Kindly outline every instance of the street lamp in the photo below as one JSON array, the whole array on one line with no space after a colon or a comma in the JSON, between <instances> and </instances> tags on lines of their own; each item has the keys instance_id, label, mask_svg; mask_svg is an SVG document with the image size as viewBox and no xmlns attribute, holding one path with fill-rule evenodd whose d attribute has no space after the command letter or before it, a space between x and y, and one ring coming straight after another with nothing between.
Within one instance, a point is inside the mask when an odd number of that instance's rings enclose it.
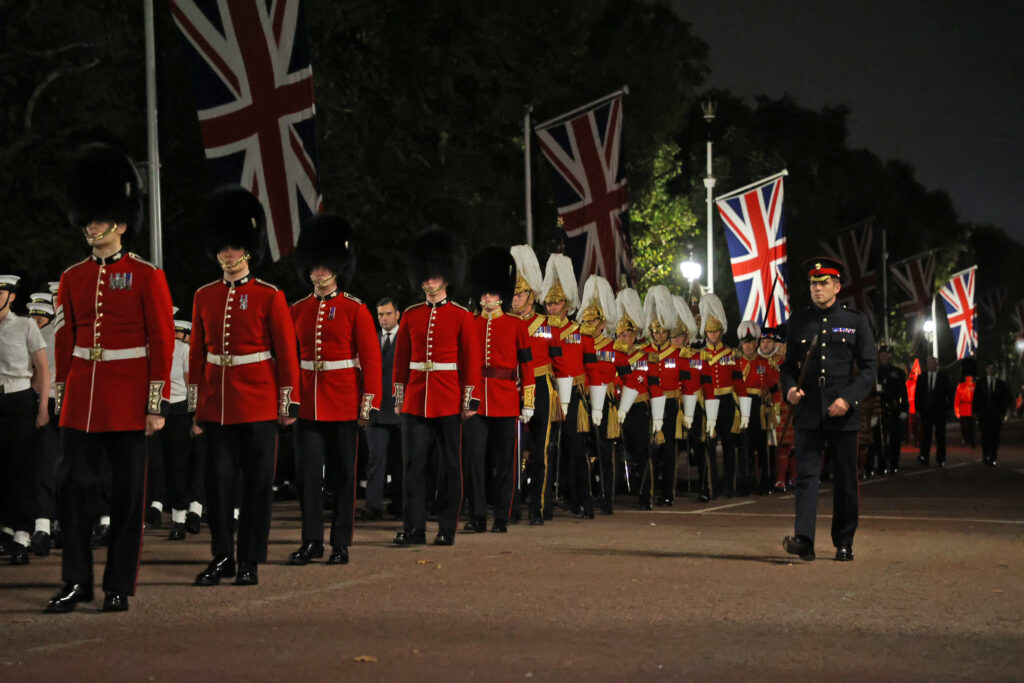
<instances>
[{"instance_id":1,"label":"street lamp","mask_svg":"<svg viewBox=\"0 0 1024 683\"><path fill-rule=\"evenodd\" d=\"M701 264L693 260L693 254L691 253L687 259L680 263L680 270L683 277L692 285L693 281L699 279L702 273L702 269Z\"/></svg>"},{"instance_id":2,"label":"street lamp","mask_svg":"<svg viewBox=\"0 0 1024 683\"><path fill-rule=\"evenodd\" d=\"M713 100L708 99L701 103L703 117L707 124L706 161L706 175L704 182L706 189L706 200L707 260L708 265L707 280L707 288L709 292L714 292L713 275L713 190L716 180L713 176L712 165L713 125L718 104Z\"/></svg>"}]
</instances>

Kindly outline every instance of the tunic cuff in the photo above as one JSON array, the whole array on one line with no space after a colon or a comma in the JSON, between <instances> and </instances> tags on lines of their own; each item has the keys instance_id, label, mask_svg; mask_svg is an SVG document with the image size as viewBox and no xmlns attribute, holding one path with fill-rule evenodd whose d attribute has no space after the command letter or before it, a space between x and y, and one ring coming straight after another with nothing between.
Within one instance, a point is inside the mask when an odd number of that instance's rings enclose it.
<instances>
[{"instance_id":1,"label":"tunic cuff","mask_svg":"<svg viewBox=\"0 0 1024 683\"><path fill-rule=\"evenodd\" d=\"M159 415L165 417L169 414L169 401L165 400L162 395L165 381L150 381L147 404L147 413L153 415Z\"/></svg>"},{"instance_id":2,"label":"tunic cuff","mask_svg":"<svg viewBox=\"0 0 1024 683\"><path fill-rule=\"evenodd\" d=\"M523 407L532 409L535 408L535 385L523 386Z\"/></svg>"},{"instance_id":3,"label":"tunic cuff","mask_svg":"<svg viewBox=\"0 0 1024 683\"><path fill-rule=\"evenodd\" d=\"M187 412L193 413L197 411L198 393L198 384L189 384L187 388Z\"/></svg>"},{"instance_id":4,"label":"tunic cuff","mask_svg":"<svg viewBox=\"0 0 1024 683\"><path fill-rule=\"evenodd\" d=\"M298 417L299 403L291 400L291 395L293 391L293 387L281 387L279 390L279 417Z\"/></svg>"},{"instance_id":5,"label":"tunic cuff","mask_svg":"<svg viewBox=\"0 0 1024 683\"><path fill-rule=\"evenodd\" d=\"M54 385L55 403L55 407L54 409L55 415L59 415L60 413L65 393L65 382L56 382Z\"/></svg>"},{"instance_id":6,"label":"tunic cuff","mask_svg":"<svg viewBox=\"0 0 1024 683\"><path fill-rule=\"evenodd\" d=\"M370 413L372 409L372 401L375 395L364 393L362 396L360 408L360 419L367 420L370 418Z\"/></svg>"}]
</instances>

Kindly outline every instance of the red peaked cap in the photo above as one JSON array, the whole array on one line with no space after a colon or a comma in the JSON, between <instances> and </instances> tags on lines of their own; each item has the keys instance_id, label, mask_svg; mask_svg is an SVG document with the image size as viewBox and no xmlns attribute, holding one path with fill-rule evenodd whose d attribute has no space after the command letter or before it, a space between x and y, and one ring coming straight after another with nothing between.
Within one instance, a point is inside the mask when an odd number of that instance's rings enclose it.
<instances>
[{"instance_id":1,"label":"red peaked cap","mask_svg":"<svg viewBox=\"0 0 1024 683\"><path fill-rule=\"evenodd\" d=\"M846 271L846 265L839 259L826 256L817 256L804 261L803 265L808 269L808 277L810 281L821 281L829 277L834 277L841 280L843 275Z\"/></svg>"}]
</instances>

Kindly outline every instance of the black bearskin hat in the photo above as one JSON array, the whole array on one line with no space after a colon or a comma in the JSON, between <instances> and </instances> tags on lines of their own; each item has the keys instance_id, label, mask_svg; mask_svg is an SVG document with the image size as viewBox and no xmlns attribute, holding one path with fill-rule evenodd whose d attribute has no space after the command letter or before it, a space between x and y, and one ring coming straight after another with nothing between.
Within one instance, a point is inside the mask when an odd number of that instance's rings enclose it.
<instances>
[{"instance_id":1,"label":"black bearskin hat","mask_svg":"<svg viewBox=\"0 0 1024 683\"><path fill-rule=\"evenodd\" d=\"M978 363L975 357L966 357L961 362L961 375L964 377L969 376L978 377Z\"/></svg>"},{"instance_id":2,"label":"black bearskin hat","mask_svg":"<svg viewBox=\"0 0 1024 683\"><path fill-rule=\"evenodd\" d=\"M411 284L415 290L419 290L423 282L433 277L441 277L452 287L456 288L461 285L464 277L466 260L465 249L461 241L451 232L443 228L433 226L422 231L414 237L407 252L408 270Z\"/></svg>"},{"instance_id":3,"label":"black bearskin hat","mask_svg":"<svg viewBox=\"0 0 1024 683\"><path fill-rule=\"evenodd\" d=\"M207 195L201 221L201 227L208 255L214 258L221 249L228 247L245 249L251 254L250 264L257 265L265 254L267 241L264 209L260 201L249 191L239 185L224 185Z\"/></svg>"},{"instance_id":4,"label":"black bearskin hat","mask_svg":"<svg viewBox=\"0 0 1024 683\"><path fill-rule=\"evenodd\" d=\"M515 262L508 248L494 245L482 248L473 257L470 263L470 273L471 293L475 302L479 302L483 294L490 293L498 294L502 302L502 308L508 309L511 305L516 281L516 269Z\"/></svg>"},{"instance_id":5,"label":"black bearskin hat","mask_svg":"<svg viewBox=\"0 0 1024 683\"><path fill-rule=\"evenodd\" d=\"M355 271L356 259L352 229L346 220L334 214L324 213L312 217L305 222L301 229L296 247L296 268L301 281L308 283L310 272L320 265L336 274L338 287L343 290L347 288L351 281Z\"/></svg>"},{"instance_id":6,"label":"black bearskin hat","mask_svg":"<svg viewBox=\"0 0 1024 683\"><path fill-rule=\"evenodd\" d=\"M83 229L93 221L106 221L126 224L126 229L123 238L126 242L141 224L143 217L143 206L141 196L141 181L134 165L127 155L112 146L101 143L90 143L79 148L72 159L67 180L68 219L74 228Z\"/></svg>"}]
</instances>

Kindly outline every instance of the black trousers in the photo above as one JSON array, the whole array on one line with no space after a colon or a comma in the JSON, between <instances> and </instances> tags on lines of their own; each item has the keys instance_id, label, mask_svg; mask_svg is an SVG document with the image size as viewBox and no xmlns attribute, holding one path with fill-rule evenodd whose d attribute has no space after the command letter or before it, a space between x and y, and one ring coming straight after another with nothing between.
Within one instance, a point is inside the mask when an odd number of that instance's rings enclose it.
<instances>
[{"instance_id":1,"label":"black trousers","mask_svg":"<svg viewBox=\"0 0 1024 683\"><path fill-rule=\"evenodd\" d=\"M653 498L655 487L653 466L651 454L650 417L650 405L647 401L634 403L628 412L622 426L622 440L629 459L634 469L633 476L637 484L637 490L640 505L650 503Z\"/></svg>"},{"instance_id":2,"label":"black trousers","mask_svg":"<svg viewBox=\"0 0 1024 683\"><path fill-rule=\"evenodd\" d=\"M715 439L708 438L706 443L708 455L712 462L712 467L715 467L716 450L715 441L720 442L722 447L722 479L719 485L723 493L730 495L736 492L737 476L736 467L737 463L738 435L731 432L738 408L732 394L726 394L719 397L720 401L715 431Z\"/></svg>"},{"instance_id":3,"label":"black trousers","mask_svg":"<svg viewBox=\"0 0 1024 683\"><path fill-rule=\"evenodd\" d=\"M0 394L0 483L0 522L18 531L31 532L34 526L33 483L35 472L35 459L32 447L37 402L35 391L30 388L21 391Z\"/></svg>"},{"instance_id":4,"label":"black trousers","mask_svg":"<svg viewBox=\"0 0 1024 683\"><path fill-rule=\"evenodd\" d=\"M857 431L829 431L796 429L794 442L798 473L795 492L795 534L805 536L814 542L815 534L821 458L822 450L827 446L833 457L832 467L834 479L833 498L833 512L831 534L834 546L851 545L858 524L859 500L857 473Z\"/></svg>"},{"instance_id":5,"label":"black trousers","mask_svg":"<svg viewBox=\"0 0 1024 683\"><path fill-rule=\"evenodd\" d=\"M537 378L535 393L535 412L528 424L530 454L526 470L529 483L530 516L542 515L549 520L553 514L554 485L555 465L551 451L552 440L557 434L550 419L551 400L554 392L550 378L545 376Z\"/></svg>"},{"instance_id":6,"label":"black trousers","mask_svg":"<svg viewBox=\"0 0 1024 683\"><path fill-rule=\"evenodd\" d=\"M59 517L63 533L62 578L64 582L93 585L93 561L91 545L91 532L96 519L97 490L104 487L104 478L109 477L110 538L103 580L103 591L134 595L142 543L147 457L144 431L89 433L64 427L61 446L65 463L58 486L61 493Z\"/></svg>"},{"instance_id":7,"label":"black trousers","mask_svg":"<svg viewBox=\"0 0 1024 683\"><path fill-rule=\"evenodd\" d=\"M748 427L738 435L737 481L738 487L744 490L756 489L766 491L770 488L771 483L770 460L765 429L761 425L761 408L762 402L760 396L751 396L752 402Z\"/></svg>"},{"instance_id":8,"label":"black trousers","mask_svg":"<svg viewBox=\"0 0 1024 683\"><path fill-rule=\"evenodd\" d=\"M678 451L675 438L675 428L678 414L680 407L678 398L668 398L665 405L662 432L665 439L664 443L652 446L652 458L656 472L655 483L661 499L670 502L675 501L676 486L678 474L678 465L677 461Z\"/></svg>"},{"instance_id":9,"label":"black trousers","mask_svg":"<svg viewBox=\"0 0 1024 683\"><path fill-rule=\"evenodd\" d=\"M296 475L302 520L302 541L322 542L324 538L323 523L323 496L325 463L332 462L331 470L333 478L331 484L335 497L331 522L330 545L335 547L351 545L353 535L358 439L357 421L312 421L298 419L293 432L295 436Z\"/></svg>"},{"instance_id":10,"label":"black trousers","mask_svg":"<svg viewBox=\"0 0 1024 683\"><path fill-rule=\"evenodd\" d=\"M192 417L187 411L187 401L170 404L170 411L163 429L154 436L160 441L157 449L160 453L163 467L162 491L160 497L151 492L150 500L159 500L175 510L186 510L190 501L188 480L190 452L190 432ZM150 469L151 481L155 480L152 466Z\"/></svg>"},{"instance_id":11,"label":"black trousers","mask_svg":"<svg viewBox=\"0 0 1024 683\"><path fill-rule=\"evenodd\" d=\"M276 420L227 425L202 423L208 442L206 481L207 493L206 515L211 535L211 550L214 557L236 555L235 541L232 526L236 494L236 478L240 475L241 500L237 536L237 558L239 562L261 563L266 561L270 527L278 433Z\"/></svg>"},{"instance_id":12,"label":"black trousers","mask_svg":"<svg viewBox=\"0 0 1024 683\"><path fill-rule=\"evenodd\" d=\"M518 477L516 431L517 417L493 417L476 415L465 422L463 447L465 458L468 464L470 484L469 493L470 516L481 520L486 518L488 472L493 473L491 499L494 505L494 520L507 522L511 513L512 500Z\"/></svg>"},{"instance_id":13,"label":"black trousers","mask_svg":"<svg viewBox=\"0 0 1024 683\"><path fill-rule=\"evenodd\" d=\"M189 502L197 502L205 506L206 498L205 478L206 470L206 458L208 450L208 438L205 432L191 438L189 446L187 484Z\"/></svg>"},{"instance_id":14,"label":"black trousers","mask_svg":"<svg viewBox=\"0 0 1024 683\"><path fill-rule=\"evenodd\" d=\"M960 418L959 419L961 430L962 439L963 443L973 449L976 445L975 440L975 426L973 416L965 416Z\"/></svg>"},{"instance_id":15,"label":"black trousers","mask_svg":"<svg viewBox=\"0 0 1024 683\"><path fill-rule=\"evenodd\" d=\"M922 432L920 444L920 454L925 460L929 459L933 431L935 436L935 459L937 463L944 463L946 459L946 426L945 413L941 415L920 415L922 422Z\"/></svg>"},{"instance_id":16,"label":"black trousers","mask_svg":"<svg viewBox=\"0 0 1024 683\"><path fill-rule=\"evenodd\" d=\"M982 454L984 459L994 463L997 459L1002 425L1003 421L1001 417L999 418L979 417L979 426L981 433Z\"/></svg>"},{"instance_id":17,"label":"black trousers","mask_svg":"<svg viewBox=\"0 0 1024 683\"><path fill-rule=\"evenodd\" d=\"M568 410L564 422L552 424L553 433L551 438L556 440L556 461L562 463L565 473L565 481L559 481L559 495L567 498L574 510L581 509L588 514L593 512L593 501L590 486L590 468L586 450L586 432L580 432L578 428L579 410L587 411L588 402L584 401L580 386L573 386ZM552 400L558 400L557 391L552 394ZM566 490L560 489L564 482Z\"/></svg>"},{"instance_id":18,"label":"black trousers","mask_svg":"<svg viewBox=\"0 0 1024 683\"><path fill-rule=\"evenodd\" d=\"M370 424L365 427L368 451L368 460L366 468L366 505L368 509L382 510L386 489L388 471L392 474L392 502L400 501L401 495L393 493L402 491L401 481L402 475L401 459L402 437L401 424ZM393 465L397 462L398 466Z\"/></svg>"},{"instance_id":19,"label":"black trousers","mask_svg":"<svg viewBox=\"0 0 1024 683\"><path fill-rule=\"evenodd\" d=\"M616 491L616 446L615 441L607 438L607 422L603 421L601 426L597 427L592 426L589 438L589 446L592 452L596 457L598 462L600 486L598 504L606 513L613 510ZM607 410L604 418L607 420Z\"/></svg>"},{"instance_id":20,"label":"black trousers","mask_svg":"<svg viewBox=\"0 0 1024 683\"><path fill-rule=\"evenodd\" d=\"M32 451L35 458L33 514L35 519L56 519L58 515L56 477L58 456L60 452L60 439L59 416L54 415L54 399L48 399L49 422L42 428L34 430L32 438Z\"/></svg>"},{"instance_id":21,"label":"black trousers","mask_svg":"<svg viewBox=\"0 0 1024 683\"><path fill-rule=\"evenodd\" d=\"M717 456L714 442L708 449L708 441L704 433L704 422L705 414L702 404L698 403L695 407L692 425L688 434L690 462L697 467L698 475L698 486L700 493L710 497L718 494L718 475Z\"/></svg>"},{"instance_id":22,"label":"black trousers","mask_svg":"<svg viewBox=\"0 0 1024 683\"><path fill-rule=\"evenodd\" d=\"M426 469L432 443L436 445L438 456L438 472L437 476L438 502L437 516L440 531L454 534L457 523L463 495L460 447L462 426L460 415L431 418L403 414L403 525L407 530L424 529L426 524L426 498L427 492Z\"/></svg>"}]
</instances>

